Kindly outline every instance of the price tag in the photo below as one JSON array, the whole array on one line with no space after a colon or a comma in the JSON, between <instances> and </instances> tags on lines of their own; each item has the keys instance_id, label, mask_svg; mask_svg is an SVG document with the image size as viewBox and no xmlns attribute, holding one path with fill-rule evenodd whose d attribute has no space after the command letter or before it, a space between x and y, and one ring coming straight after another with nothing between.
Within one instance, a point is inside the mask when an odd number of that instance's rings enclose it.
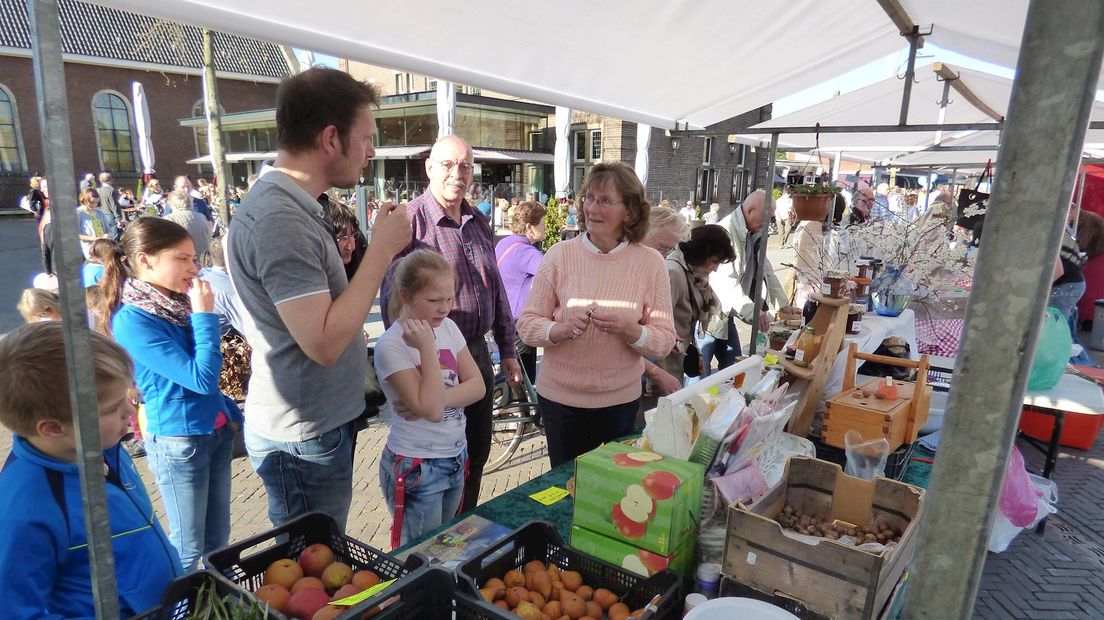
<instances>
[{"instance_id":1,"label":"price tag","mask_svg":"<svg viewBox=\"0 0 1104 620\"><path fill-rule=\"evenodd\" d=\"M831 284L824 282L821 286L821 291L822 295L829 296L831 293L832 288Z\"/></svg>"},{"instance_id":2,"label":"price tag","mask_svg":"<svg viewBox=\"0 0 1104 620\"><path fill-rule=\"evenodd\" d=\"M356 594L339 600L333 601L330 604L337 606L352 606L364 601L383 590L396 581L393 579L378 584Z\"/></svg>"},{"instance_id":3,"label":"price tag","mask_svg":"<svg viewBox=\"0 0 1104 620\"><path fill-rule=\"evenodd\" d=\"M553 486L528 496L532 499L544 505L549 506L563 499L569 495L568 491L559 487Z\"/></svg>"}]
</instances>

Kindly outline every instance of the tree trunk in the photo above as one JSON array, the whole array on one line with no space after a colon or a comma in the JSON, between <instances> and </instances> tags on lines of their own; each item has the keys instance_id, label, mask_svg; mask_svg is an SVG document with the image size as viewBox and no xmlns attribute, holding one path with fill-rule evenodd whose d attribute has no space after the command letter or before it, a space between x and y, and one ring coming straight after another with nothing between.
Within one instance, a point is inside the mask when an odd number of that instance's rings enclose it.
<instances>
[{"instance_id":1,"label":"tree trunk","mask_svg":"<svg viewBox=\"0 0 1104 620\"><path fill-rule=\"evenodd\" d=\"M210 29L203 28L203 70L206 116L208 123L208 137L212 166L216 176L215 190L212 196L223 226L228 226L231 218L227 199L229 188L232 183L230 169L225 159L222 137L221 117L218 100L217 82L214 68L213 35Z\"/></svg>"}]
</instances>

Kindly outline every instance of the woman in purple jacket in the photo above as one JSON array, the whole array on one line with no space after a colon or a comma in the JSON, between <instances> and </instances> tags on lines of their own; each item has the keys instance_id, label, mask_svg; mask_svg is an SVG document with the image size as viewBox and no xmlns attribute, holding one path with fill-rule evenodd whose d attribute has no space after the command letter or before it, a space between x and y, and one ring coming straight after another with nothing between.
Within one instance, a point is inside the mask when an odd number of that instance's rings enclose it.
<instances>
[{"instance_id":1,"label":"woman in purple jacket","mask_svg":"<svg viewBox=\"0 0 1104 620\"><path fill-rule=\"evenodd\" d=\"M536 245L545 239L547 233L545 219L547 212L545 205L535 201L525 201L518 205L510 224L513 234L501 240L497 245L495 250L498 267L508 298L515 323L524 307L534 278L544 255ZM519 360L530 380L535 380L536 366L536 350L516 338L515 343Z\"/></svg>"}]
</instances>

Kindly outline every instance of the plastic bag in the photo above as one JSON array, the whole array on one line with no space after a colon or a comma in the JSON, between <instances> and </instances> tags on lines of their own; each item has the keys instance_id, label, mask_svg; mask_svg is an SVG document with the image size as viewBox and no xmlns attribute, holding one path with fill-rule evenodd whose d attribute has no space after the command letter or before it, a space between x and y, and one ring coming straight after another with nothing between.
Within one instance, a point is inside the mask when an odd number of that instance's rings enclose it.
<instances>
[{"instance_id":1,"label":"plastic bag","mask_svg":"<svg viewBox=\"0 0 1104 620\"><path fill-rule=\"evenodd\" d=\"M1028 476L1022 455L1018 449L1014 447L1007 464L999 500L1000 512L1014 525L1018 527L1025 527L1035 519L1037 511L1037 496L1035 488Z\"/></svg>"},{"instance_id":2,"label":"plastic bag","mask_svg":"<svg viewBox=\"0 0 1104 620\"><path fill-rule=\"evenodd\" d=\"M1045 390L1055 387L1065 370L1071 355L1073 343L1069 325L1059 310L1048 306L1041 328L1028 382L1027 390Z\"/></svg>"},{"instance_id":3,"label":"plastic bag","mask_svg":"<svg viewBox=\"0 0 1104 620\"><path fill-rule=\"evenodd\" d=\"M1014 526L1003 513L998 509L990 535L987 547L989 551L999 553L1006 551L1010 544L1022 530L1035 527L1042 519L1057 512L1056 506L1058 499L1057 488L1054 482L1032 474L1027 475L1038 496L1036 504L1038 510L1033 520L1024 527Z\"/></svg>"},{"instance_id":4,"label":"plastic bag","mask_svg":"<svg viewBox=\"0 0 1104 620\"><path fill-rule=\"evenodd\" d=\"M869 441L865 441L860 433L854 430L848 430L844 436L845 444L846 459L845 474L867 480L884 475L884 469L891 451L888 440L883 437Z\"/></svg>"}]
</instances>

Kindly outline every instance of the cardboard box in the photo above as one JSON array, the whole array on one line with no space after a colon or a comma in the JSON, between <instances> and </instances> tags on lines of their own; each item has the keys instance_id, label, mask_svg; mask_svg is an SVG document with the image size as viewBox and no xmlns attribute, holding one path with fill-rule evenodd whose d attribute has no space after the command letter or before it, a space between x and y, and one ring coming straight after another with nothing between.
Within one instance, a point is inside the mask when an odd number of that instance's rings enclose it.
<instances>
[{"instance_id":1,"label":"cardboard box","mask_svg":"<svg viewBox=\"0 0 1104 620\"><path fill-rule=\"evenodd\" d=\"M694 538L687 539L680 548L665 557L634 546L625 542L592 532L574 524L571 529L570 546L578 551L588 554L642 576L648 577L669 568L684 578L693 571L696 542Z\"/></svg>"},{"instance_id":2,"label":"cardboard box","mask_svg":"<svg viewBox=\"0 0 1104 620\"><path fill-rule=\"evenodd\" d=\"M781 594L798 600L815 612L837 619L868 619L876 616L889 598L912 556L922 513L924 490L882 477L867 481L844 475L839 465L806 457L794 457L789 460L782 482L751 506L736 504L730 507L725 551L722 571L728 577L762 591ZM803 514L839 519L857 525L884 523L903 532L900 543L876 553L824 538L814 545L786 536L775 519L787 503Z\"/></svg>"},{"instance_id":3,"label":"cardboard box","mask_svg":"<svg viewBox=\"0 0 1104 620\"><path fill-rule=\"evenodd\" d=\"M704 473L703 465L671 458L618 443L608 443L578 458L576 464L574 517L572 524L666 557L695 536L700 519Z\"/></svg>"}]
</instances>

